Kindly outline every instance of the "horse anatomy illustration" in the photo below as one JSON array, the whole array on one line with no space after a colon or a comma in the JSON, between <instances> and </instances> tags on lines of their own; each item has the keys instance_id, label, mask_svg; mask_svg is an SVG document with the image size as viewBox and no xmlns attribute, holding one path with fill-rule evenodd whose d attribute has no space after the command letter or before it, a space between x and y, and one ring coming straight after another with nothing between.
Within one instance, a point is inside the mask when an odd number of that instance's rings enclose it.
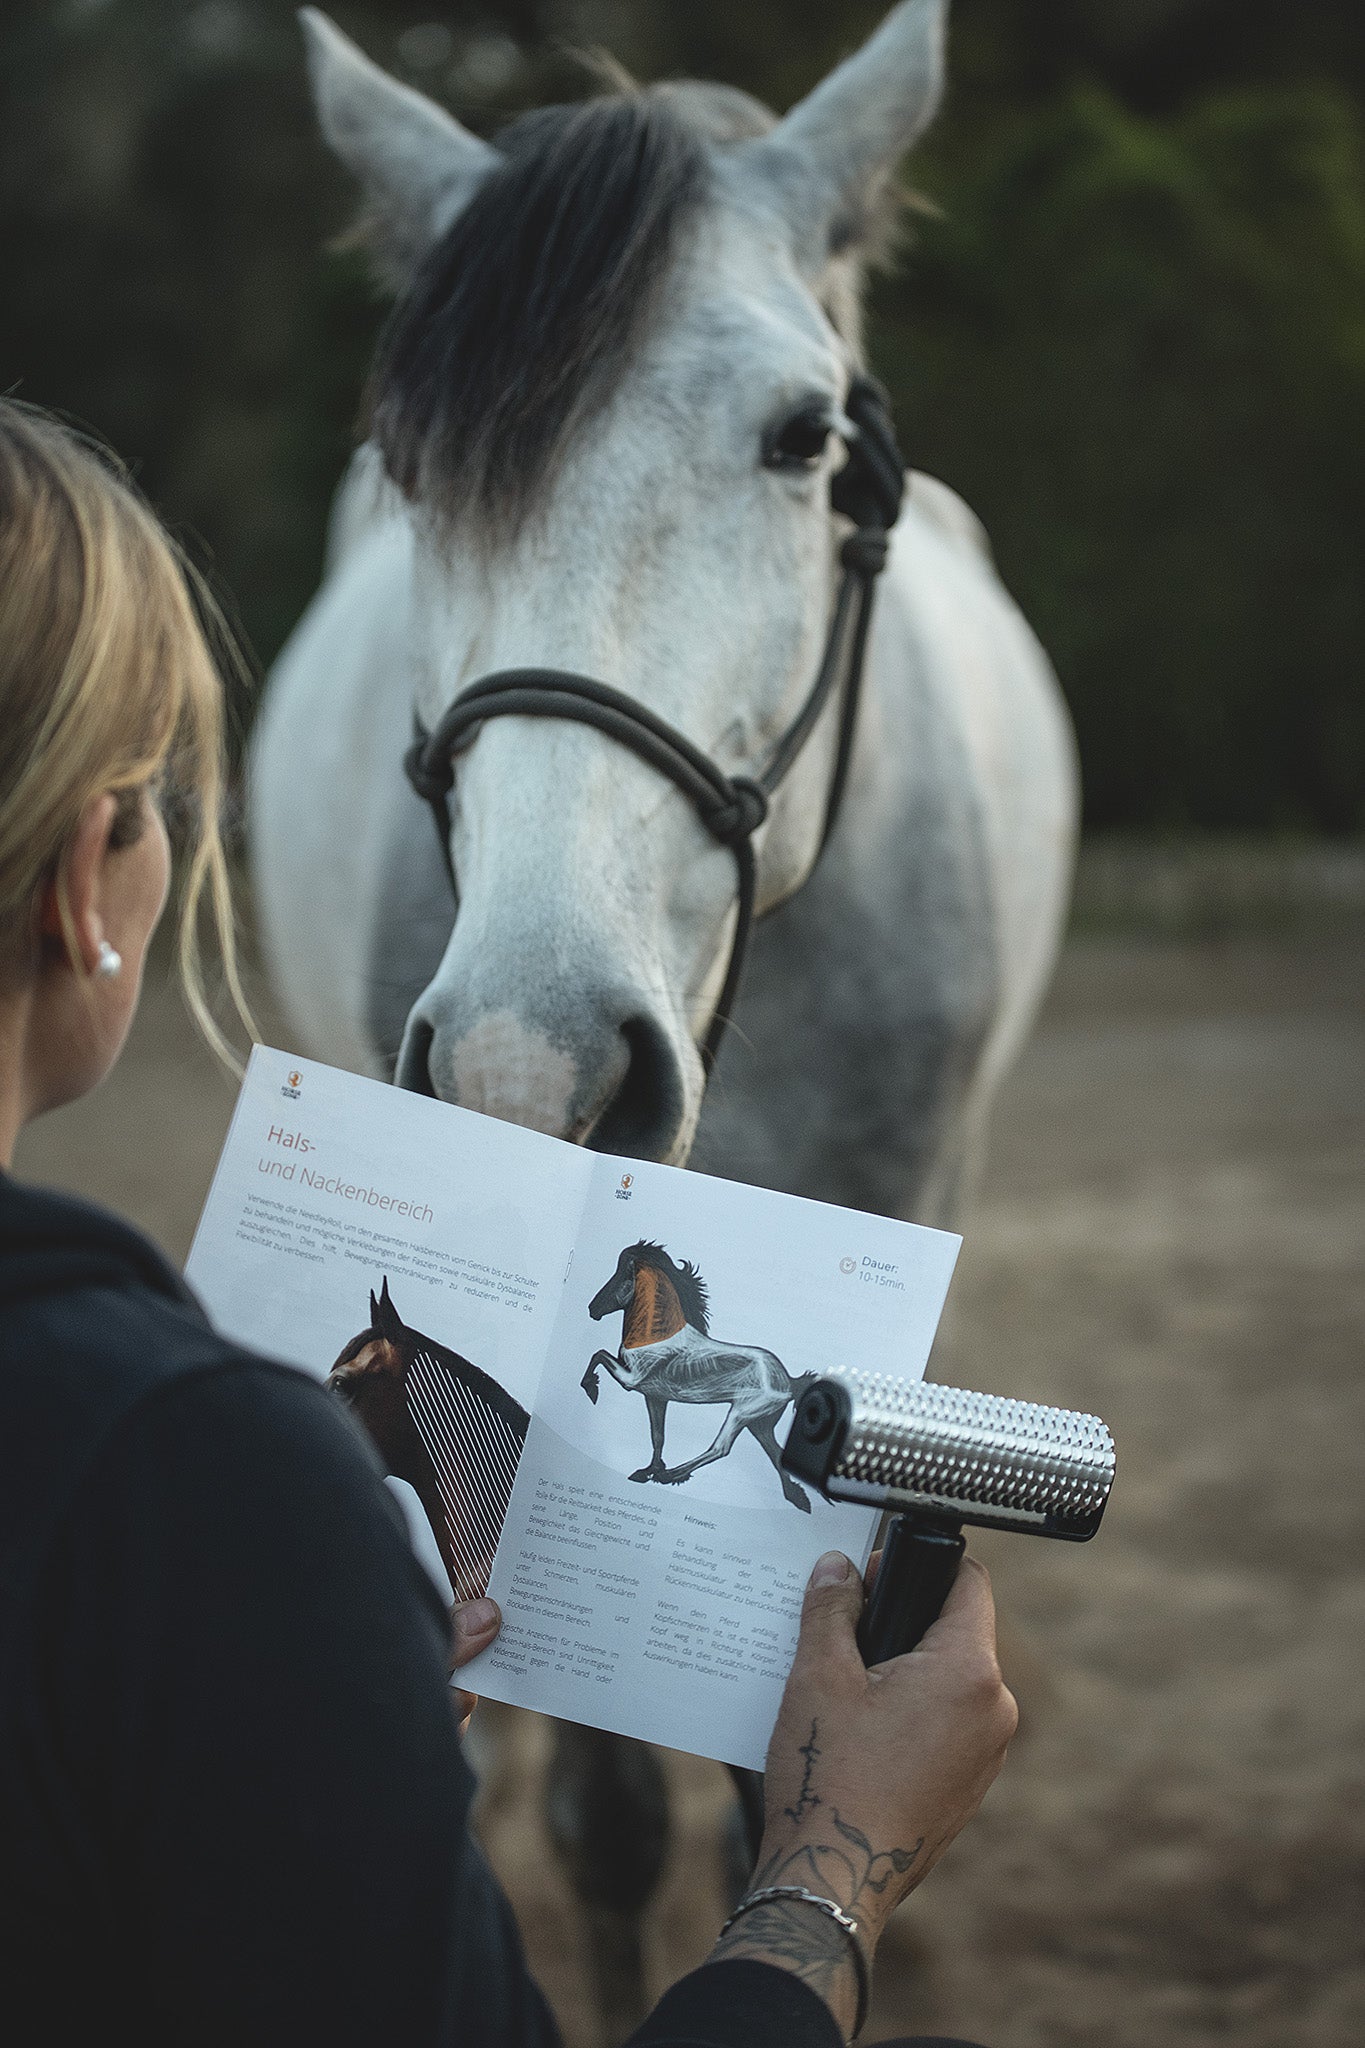
<instances>
[{"instance_id":1,"label":"horse anatomy illustration","mask_svg":"<svg viewBox=\"0 0 1365 2048\"><path fill-rule=\"evenodd\" d=\"M643 1240L621 1251L615 1273L588 1305L594 1321L623 1311L623 1338L618 1354L601 1349L594 1354L580 1383L595 1404L599 1394L598 1369L605 1368L625 1389L642 1393L648 1410L652 1441L652 1461L630 1475L633 1480L677 1484L686 1482L699 1469L728 1455L746 1428L772 1462L788 1502L809 1514L811 1505L805 1491L781 1469L775 1433L776 1421L814 1375L793 1379L775 1354L760 1347L720 1341L709 1334L706 1287L691 1262L674 1263L662 1246ZM670 1400L690 1404L729 1404L729 1411L713 1443L702 1453L670 1469L663 1458L666 1411Z\"/></svg>"},{"instance_id":2,"label":"horse anatomy illustration","mask_svg":"<svg viewBox=\"0 0 1365 2048\"><path fill-rule=\"evenodd\" d=\"M1077 807L1072 733L1048 659L1001 582L979 522L946 483L912 470L878 586L853 724L832 692L760 817L754 797L704 824L692 800L604 726L546 716L490 716L450 748L449 831L441 844L402 771L417 717L430 735L478 680L548 666L625 695L734 778L766 774L823 667L857 524L834 499L849 452L868 446L858 419L862 281L889 237L896 166L934 116L944 80L946 0L901 0L872 37L780 118L728 85L677 81L530 111L488 140L376 66L312 8L303 15L321 129L361 187L372 250L397 302L370 384L369 432L334 502L323 583L277 662L253 738L248 827L263 945L297 1045L320 1059L611 1153L665 1161L880 1213L950 1224L959 1210L994 1092L1024 1039L1050 973L1066 910ZM663 1862L662 1789L650 1750L571 1726L557 1736L552 1814L588 1916L607 2028L623 2036L644 2005L639 1922ZM753 827L753 943L716 1087L702 1058L739 921L736 840Z\"/></svg>"},{"instance_id":3,"label":"horse anatomy illustration","mask_svg":"<svg viewBox=\"0 0 1365 2048\"><path fill-rule=\"evenodd\" d=\"M404 1324L392 1302L386 1277L379 1298L370 1293L370 1325L345 1345L328 1375L328 1383L355 1411L375 1443L387 1473L411 1484L426 1512L457 1598L468 1600L484 1593L527 1431L528 1413L491 1377L457 1353Z\"/></svg>"}]
</instances>

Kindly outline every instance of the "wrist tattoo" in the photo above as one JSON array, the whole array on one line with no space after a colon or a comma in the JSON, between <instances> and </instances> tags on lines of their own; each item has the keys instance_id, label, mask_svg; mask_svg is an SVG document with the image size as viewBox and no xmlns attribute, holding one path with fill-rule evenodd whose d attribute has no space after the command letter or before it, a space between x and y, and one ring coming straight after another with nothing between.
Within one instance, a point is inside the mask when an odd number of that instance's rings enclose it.
<instances>
[{"instance_id":1,"label":"wrist tattoo","mask_svg":"<svg viewBox=\"0 0 1365 2048\"><path fill-rule=\"evenodd\" d=\"M749 1959L773 1963L788 1970L820 1996L846 2030L850 2030L858 2002L858 1974L848 1935L823 1913L795 1900L775 1900L763 1903L744 1915L717 1944L716 1959Z\"/></svg>"},{"instance_id":2,"label":"wrist tattoo","mask_svg":"<svg viewBox=\"0 0 1365 2048\"><path fill-rule=\"evenodd\" d=\"M803 1884L834 1900L856 1918L869 1909L872 1898L882 1896L894 1879L908 1875L924 1848L925 1838L921 1835L909 1847L894 1846L884 1850L876 1849L858 1826L844 1820L837 1807L829 1807L829 1825L811 1823L805 1830L803 1839L788 1845L758 1865L750 1887L755 1890L786 1883ZM824 1804L817 1797L811 1804Z\"/></svg>"},{"instance_id":3,"label":"wrist tattoo","mask_svg":"<svg viewBox=\"0 0 1365 2048\"><path fill-rule=\"evenodd\" d=\"M784 1809L785 1817L796 1823L802 1821L807 1811L821 1804L820 1796L811 1788L815 1761L821 1753L817 1743L818 1721L813 1719L810 1734L806 1743L798 1748L798 1753L804 1760L804 1768L801 1786L794 1805Z\"/></svg>"},{"instance_id":4,"label":"wrist tattoo","mask_svg":"<svg viewBox=\"0 0 1365 2048\"><path fill-rule=\"evenodd\" d=\"M802 1837L762 1863L755 1872L750 1889L757 1890L784 1883L802 1883L827 1895L856 1917L869 1894L881 1896L894 1879L907 1875L925 1847L922 1835L911 1845L877 1850L859 1828L843 1819L837 1807L828 1807L827 1818L816 1822L809 1817L826 1804L816 1785L816 1762L822 1753L818 1740L818 1720L813 1718L808 1738L795 1752L803 1761L802 1781L794 1802L783 1809L783 1817L802 1828Z\"/></svg>"},{"instance_id":5,"label":"wrist tattoo","mask_svg":"<svg viewBox=\"0 0 1365 2048\"><path fill-rule=\"evenodd\" d=\"M783 1885L800 1885L833 1901L860 1923L859 1944L865 1967L869 1962L874 1939L864 1919L895 1882L910 1874L926 1846L922 1835L908 1846L875 1847L861 1829L843 1818L837 1806L827 1805L816 1784L816 1763L821 1755L817 1721L812 1721L809 1737L796 1751L803 1761L802 1781L793 1803L782 1812L800 1831L797 1837L760 1862L747 1889L752 1892ZM792 1971L822 1997L840 2023L849 2028L858 2009L859 1973L847 1932L825 1914L800 1901L780 1899L757 1904L720 1939L717 1957L766 1960Z\"/></svg>"}]
</instances>

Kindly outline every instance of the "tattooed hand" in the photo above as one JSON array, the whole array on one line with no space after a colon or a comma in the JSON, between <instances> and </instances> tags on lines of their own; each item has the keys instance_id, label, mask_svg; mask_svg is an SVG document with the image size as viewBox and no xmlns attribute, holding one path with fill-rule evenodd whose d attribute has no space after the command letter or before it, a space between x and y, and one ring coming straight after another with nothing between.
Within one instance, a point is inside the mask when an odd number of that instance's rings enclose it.
<instances>
[{"instance_id":1,"label":"tattooed hand","mask_svg":"<svg viewBox=\"0 0 1365 2048\"><path fill-rule=\"evenodd\" d=\"M941 1616L913 1651L867 1670L854 1642L863 1591L850 1561L833 1552L817 1564L807 1591L798 1650L768 1753L766 1834L750 1890L794 1884L833 1900L857 1919L867 1962L893 1908L921 1880L974 1813L1000 1768L1017 1722L1017 1708L999 1673L989 1576L975 1560L965 1559ZM817 1908L783 1900L747 1912L718 1946L717 1957L750 1956L792 1969L821 1993L845 2029L851 2024L858 1986L846 1934Z\"/></svg>"}]
</instances>

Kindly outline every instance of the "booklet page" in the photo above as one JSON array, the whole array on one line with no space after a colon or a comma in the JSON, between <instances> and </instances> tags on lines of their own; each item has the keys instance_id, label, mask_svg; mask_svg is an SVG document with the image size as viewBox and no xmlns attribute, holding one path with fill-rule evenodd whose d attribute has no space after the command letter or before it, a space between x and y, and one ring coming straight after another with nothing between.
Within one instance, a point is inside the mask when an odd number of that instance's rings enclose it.
<instances>
[{"instance_id":1,"label":"booklet page","mask_svg":"<svg viewBox=\"0 0 1365 2048\"><path fill-rule=\"evenodd\" d=\"M371 1432L408 1518L415 1545L441 1583L467 1598L484 1590L592 1171L590 1155L553 1139L262 1046L254 1052L188 1263L187 1276L220 1328L247 1346L329 1378Z\"/></svg>"},{"instance_id":2,"label":"booklet page","mask_svg":"<svg viewBox=\"0 0 1365 2048\"><path fill-rule=\"evenodd\" d=\"M489 1587L504 1611L499 1640L465 1672L465 1683L491 1697L752 1768L761 1768L794 1649L803 1590L816 1557L834 1547L865 1563L877 1522L871 1511L833 1504L780 1470L777 1460L804 1378L843 1365L922 1377L960 1243L956 1236L655 1165L597 1157Z\"/></svg>"}]
</instances>

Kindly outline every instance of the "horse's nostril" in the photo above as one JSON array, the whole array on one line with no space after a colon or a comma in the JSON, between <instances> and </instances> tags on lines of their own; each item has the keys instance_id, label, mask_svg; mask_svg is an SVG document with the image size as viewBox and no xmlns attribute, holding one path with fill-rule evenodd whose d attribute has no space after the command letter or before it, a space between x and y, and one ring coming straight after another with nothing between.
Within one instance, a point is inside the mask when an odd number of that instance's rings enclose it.
<instances>
[{"instance_id":1,"label":"horse's nostril","mask_svg":"<svg viewBox=\"0 0 1365 2048\"><path fill-rule=\"evenodd\" d=\"M433 1098L437 1092L431 1079L429 1057L434 1035L433 1027L413 1017L409 1021L400 1050L394 1076L397 1086Z\"/></svg>"},{"instance_id":2,"label":"horse's nostril","mask_svg":"<svg viewBox=\"0 0 1365 2048\"><path fill-rule=\"evenodd\" d=\"M619 1028L628 1048L629 1062L624 1080L595 1123L585 1142L591 1150L665 1160L673 1150L685 1113L684 1081L673 1050L662 1029L647 1017L629 1019Z\"/></svg>"}]
</instances>

